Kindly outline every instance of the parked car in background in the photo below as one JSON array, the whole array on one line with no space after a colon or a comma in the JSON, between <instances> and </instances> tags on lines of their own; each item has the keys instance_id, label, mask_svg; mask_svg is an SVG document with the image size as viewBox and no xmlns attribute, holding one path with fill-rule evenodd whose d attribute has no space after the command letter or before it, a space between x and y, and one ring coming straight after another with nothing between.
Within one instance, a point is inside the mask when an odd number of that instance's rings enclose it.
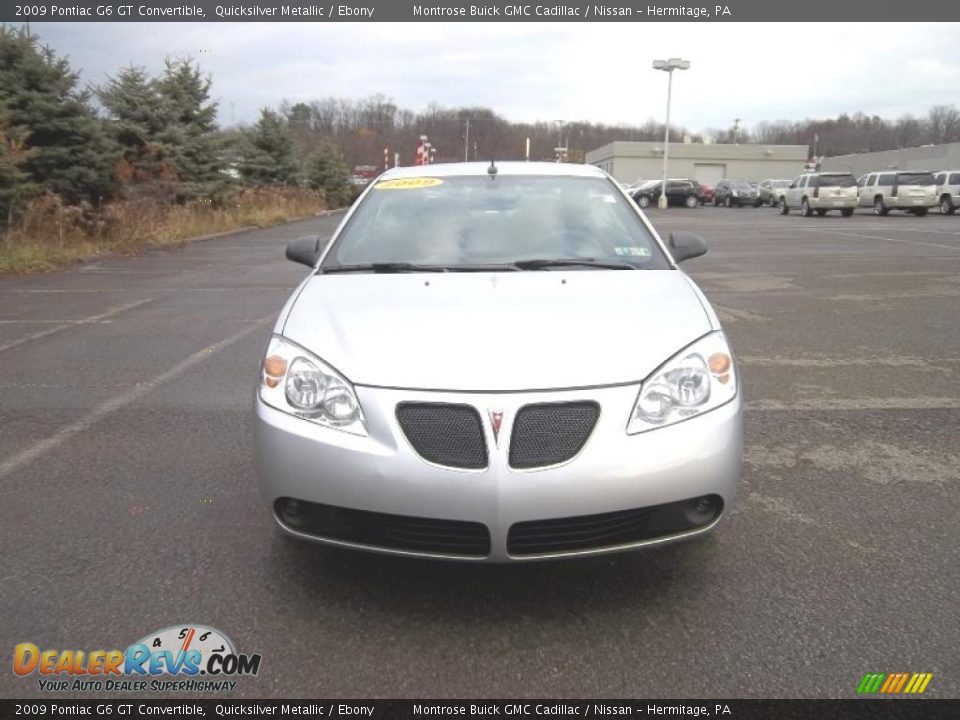
<instances>
[{"instance_id":1,"label":"parked car in background","mask_svg":"<svg viewBox=\"0 0 960 720\"><path fill-rule=\"evenodd\" d=\"M790 183L788 187L780 192L779 204L780 214L785 216L792 209L799 209L801 216L808 217L815 212L821 217L831 210L839 210L844 217L850 217L857 205L857 181L852 174L843 172L804 173Z\"/></svg>"},{"instance_id":2,"label":"parked car in background","mask_svg":"<svg viewBox=\"0 0 960 720\"><path fill-rule=\"evenodd\" d=\"M937 187L937 193L940 212L945 215L952 215L960 205L960 170L940 171L935 177Z\"/></svg>"},{"instance_id":3,"label":"parked car in background","mask_svg":"<svg viewBox=\"0 0 960 720\"><path fill-rule=\"evenodd\" d=\"M698 183L698 196L700 200L700 204L703 205L713 202L715 191L714 187L711 185L702 183Z\"/></svg>"},{"instance_id":4,"label":"parked car in background","mask_svg":"<svg viewBox=\"0 0 960 720\"><path fill-rule=\"evenodd\" d=\"M714 191L713 204L728 207L754 206L759 196L757 186L749 181L724 179L717 184Z\"/></svg>"},{"instance_id":5,"label":"parked car in background","mask_svg":"<svg viewBox=\"0 0 960 720\"><path fill-rule=\"evenodd\" d=\"M937 184L932 172L920 171L882 171L865 174L857 181L858 189L858 204L862 207L872 207L876 215L885 215L894 209L912 213L918 216L926 215L930 208L938 205L938 195Z\"/></svg>"},{"instance_id":6,"label":"parked car in background","mask_svg":"<svg viewBox=\"0 0 960 720\"><path fill-rule=\"evenodd\" d=\"M759 198L758 196L757 206L764 205L768 205L772 207L778 206L780 193L788 187L791 181L787 179L767 179L760 182L758 186Z\"/></svg>"},{"instance_id":7,"label":"parked car in background","mask_svg":"<svg viewBox=\"0 0 960 720\"><path fill-rule=\"evenodd\" d=\"M693 181L685 179L672 179L667 181L666 195L669 206L684 206L692 209L700 206L699 188ZM657 180L646 183L631 196L642 209L659 202L663 187L662 181Z\"/></svg>"}]
</instances>

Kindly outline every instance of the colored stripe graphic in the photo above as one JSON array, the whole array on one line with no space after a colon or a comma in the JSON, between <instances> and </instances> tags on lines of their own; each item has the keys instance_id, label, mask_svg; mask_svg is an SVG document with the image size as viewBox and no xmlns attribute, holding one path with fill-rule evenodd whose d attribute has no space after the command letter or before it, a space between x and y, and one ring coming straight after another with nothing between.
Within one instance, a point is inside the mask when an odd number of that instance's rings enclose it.
<instances>
[{"instance_id":1,"label":"colored stripe graphic","mask_svg":"<svg viewBox=\"0 0 960 720\"><path fill-rule=\"evenodd\" d=\"M857 694L872 694L876 693L887 694L923 694L933 677L933 673L866 673L857 687Z\"/></svg>"},{"instance_id":2,"label":"colored stripe graphic","mask_svg":"<svg viewBox=\"0 0 960 720\"><path fill-rule=\"evenodd\" d=\"M869 694L876 693L879 689L886 675L882 673L867 673L862 680L856 691L862 694Z\"/></svg>"}]
</instances>

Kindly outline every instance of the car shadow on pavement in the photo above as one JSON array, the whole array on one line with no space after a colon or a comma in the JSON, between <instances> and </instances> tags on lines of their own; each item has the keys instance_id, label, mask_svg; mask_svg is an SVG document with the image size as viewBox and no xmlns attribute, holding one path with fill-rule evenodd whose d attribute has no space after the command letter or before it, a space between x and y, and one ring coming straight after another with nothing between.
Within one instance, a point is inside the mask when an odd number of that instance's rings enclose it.
<instances>
[{"instance_id":1,"label":"car shadow on pavement","mask_svg":"<svg viewBox=\"0 0 960 720\"><path fill-rule=\"evenodd\" d=\"M319 606L348 612L360 602L368 609L410 620L446 621L452 624L489 622L529 615L564 618L587 607L592 611L667 605L693 592L709 589L711 573L707 571L719 551L714 534L657 547L590 558L507 564L488 564L440 561L378 555L292 540L276 533L270 559L272 586L282 588L282 594L302 594L306 603L295 603L301 607Z\"/></svg>"}]
</instances>

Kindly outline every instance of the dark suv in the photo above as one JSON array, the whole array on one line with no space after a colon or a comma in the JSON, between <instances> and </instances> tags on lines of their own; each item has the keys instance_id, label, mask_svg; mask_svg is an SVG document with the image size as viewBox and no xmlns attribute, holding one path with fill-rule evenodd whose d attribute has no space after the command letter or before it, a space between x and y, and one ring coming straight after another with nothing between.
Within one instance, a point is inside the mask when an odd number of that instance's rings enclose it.
<instances>
[{"instance_id":1,"label":"dark suv","mask_svg":"<svg viewBox=\"0 0 960 720\"><path fill-rule=\"evenodd\" d=\"M759 199L759 193L756 185L747 181L725 179L716 184L713 204L728 207L756 206Z\"/></svg>"},{"instance_id":2,"label":"dark suv","mask_svg":"<svg viewBox=\"0 0 960 720\"><path fill-rule=\"evenodd\" d=\"M699 188L697 184L690 180L682 179L667 180L667 190L666 194L668 205L673 206L683 206L694 209L700 205ZM633 198L642 209L657 204L661 195L663 183L658 180L645 183L631 194Z\"/></svg>"}]
</instances>

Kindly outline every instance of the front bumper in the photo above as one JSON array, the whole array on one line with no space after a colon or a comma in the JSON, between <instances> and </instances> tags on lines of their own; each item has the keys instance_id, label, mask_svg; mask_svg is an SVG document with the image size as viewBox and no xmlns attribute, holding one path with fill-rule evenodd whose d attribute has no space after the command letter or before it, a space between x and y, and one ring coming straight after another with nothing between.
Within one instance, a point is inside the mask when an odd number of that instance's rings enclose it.
<instances>
[{"instance_id":1,"label":"front bumper","mask_svg":"<svg viewBox=\"0 0 960 720\"><path fill-rule=\"evenodd\" d=\"M743 444L741 394L722 407L671 426L628 436L624 429L639 391L638 385L570 391L519 393L452 393L356 387L370 436L356 436L308 422L255 401L255 452L262 495L283 531L305 539L398 554L503 562L604 553L675 540L709 531L732 506L739 482ZM490 531L489 552L480 557L395 548L302 532L284 520L277 507L286 499L394 516L480 523ZM518 555L508 551L508 535L517 524L649 508L709 495L720 497L723 512L698 527L608 545L601 543L586 549ZM524 404L593 400L601 406L600 416L586 444L572 460L548 468L517 470L507 465L513 418ZM484 470L458 469L431 464L417 454L398 425L395 408L402 402L464 403L476 407L481 417L490 462ZM499 442L495 442L488 411L504 412Z\"/></svg>"}]
</instances>

